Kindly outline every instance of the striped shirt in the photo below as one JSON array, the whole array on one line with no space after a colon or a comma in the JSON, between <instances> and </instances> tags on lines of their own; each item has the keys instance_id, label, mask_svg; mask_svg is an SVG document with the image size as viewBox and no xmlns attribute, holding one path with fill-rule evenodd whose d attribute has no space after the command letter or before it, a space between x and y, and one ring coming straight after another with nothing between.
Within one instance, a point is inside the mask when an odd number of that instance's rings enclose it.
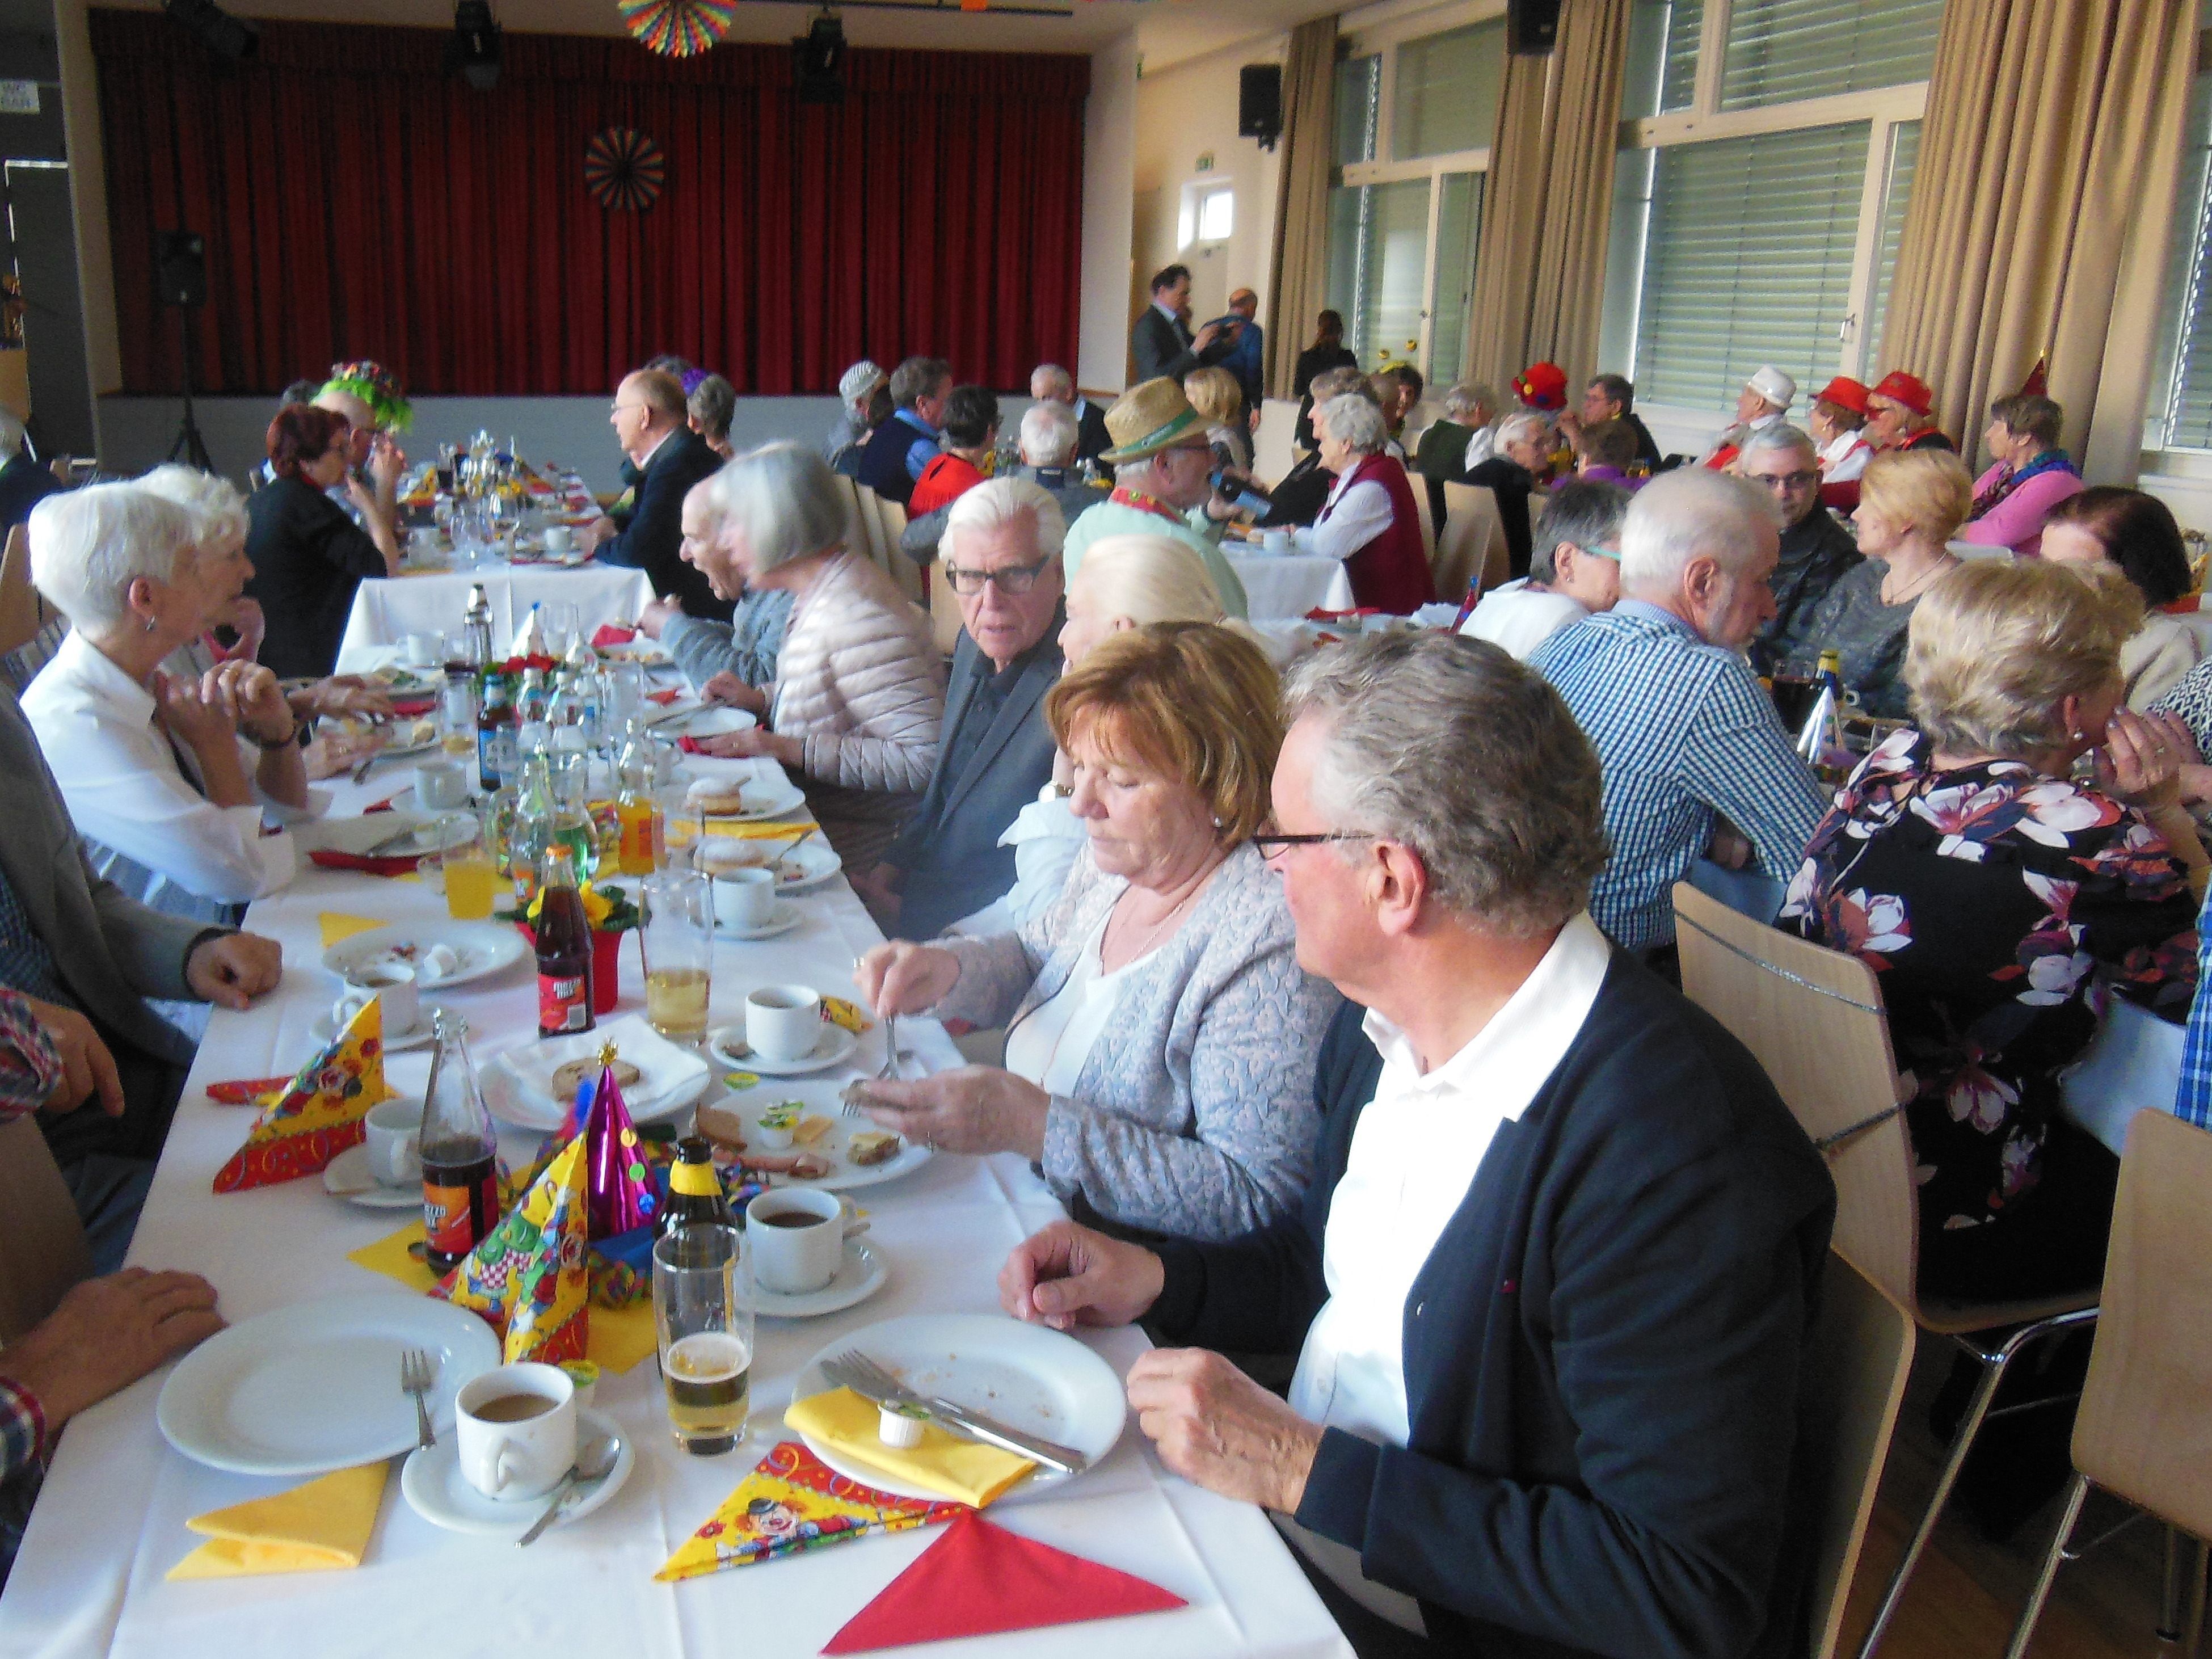
<instances>
[{"instance_id":1,"label":"striped shirt","mask_svg":"<svg viewBox=\"0 0 2212 1659\"><path fill-rule=\"evenodd\" d=\"M1686 623L1654 605L1625 599L1612 611L1557 631L1535 648L1528 662L1556 686L1594 747L1601 766L1603 813L1612 857L1593 887L1589 909L1603 930L1629 951L1646 952L1674 937L1670 891L1708 846L1721 816L1747 837L1765 872L1784 880L1796 871L1824 807L1813 776L1795 753L1769 698L1741 657L1703 641Z\"/></svg>"},{"instance_id":2,"label":"striped shirt","mask_svg":"<svg viewBox=\"0 0 2212 1659\"><path fill-rule=\"evenodd\" d=\"M2200 943L2197 988L2187 1021L2185 1046L2173 1111L2182 1119L2200 1127L2212 1128L2212 989L2208 989L2208 975L2212 975L2212 896L2208 896L2206 911L2199 915L2198 931Z\"/></svg>"}]
</instances>

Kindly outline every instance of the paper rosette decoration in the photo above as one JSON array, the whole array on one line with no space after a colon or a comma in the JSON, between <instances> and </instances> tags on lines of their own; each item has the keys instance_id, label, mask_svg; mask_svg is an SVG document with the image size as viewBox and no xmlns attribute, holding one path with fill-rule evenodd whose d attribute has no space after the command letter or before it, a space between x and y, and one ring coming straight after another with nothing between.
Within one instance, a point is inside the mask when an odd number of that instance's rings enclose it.
<instances>
[{"instance_id":1,"label":"paper rosette decoration","mask_svg":"<svg viewBox=\"0 0 2212 1659\"><path fill-rule=\"evenodd\" d=\"M613 127L594 135L587 143L584 167L585 181L595 200L605 210L641 212L656 202L665 179L666 166L665 155L653 138L629 127Z\"/></svg>"},{"instance_id":2,"label":"paper rosette decoration","mask_svg":"<svg viewBox=\"0 0 2212 1659\"><path fill-rule=\"evenodd\" d=\"M582 1141L576 1139L555 1158L488 1237L441 1282L434 1293L480 1314L501 1332L505 1362L557 1362L586 1358L589 1294Z\"/></svg>"},{"instance_id":3,"label":"paper rosette decoration","mask_svg":"<svg viewBox=\"0 0 2212 1659\"><path fill-rule=\"evenodd\" d=\"M632 35L649 50L659 55L682 58L705 52L727 38L736 15L736 0L619 0L618 9Z\"/></svg>"},{"instance_id":4,"label":"paper rosette decoration","mask_svg":"<svg viewBox=\"0 0 2212 1659\"><path fill-rule=\"evenodd\" d=\"M832 1472L798 1442L779 1443L654 1577L658 1582L676 1582L866 1536L944 1522L968 1511L957 1504L913 1499L877 1491Z\"/></svg>"},{"instance_id":5,"label":"paper rosette decoration","mask_svg":"<svg viewBox=\"0 0 2212 1659\"><path fill-rule=\"evenodd\" d=\"M371 1000L328 1046L292 1078L282 1094L265 1109L242 1146L214 1177L213 1191L223 1193L288 1181L321 1171L336 1156L366 1139L362 1121L372 1108L390 1097L383 1072L380 1003Z\"/></svg>"}]
</instances>

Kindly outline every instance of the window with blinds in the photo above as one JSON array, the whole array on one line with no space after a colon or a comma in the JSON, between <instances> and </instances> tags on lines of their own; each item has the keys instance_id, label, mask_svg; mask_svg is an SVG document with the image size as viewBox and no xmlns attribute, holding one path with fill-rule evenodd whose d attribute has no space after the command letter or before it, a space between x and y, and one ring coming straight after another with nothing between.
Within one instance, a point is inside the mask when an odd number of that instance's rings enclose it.
<instances>
[{"instance_id":1,"label":"window with blinds","mask_svg":"<svg viewBox=\"0 0 2212 1659\"><path fill-rule=\"evenodd\" d=\"M1926 79L1932 65L1943 0L1733 0L1719 100L1723 110L1755 107L1905 84Z\"/></svg>"},{"instance_id":2,"label":"window with blinds","mask_svg":"<svg viewBox=\"0 0 2212 1659\"><path fill-rule=\"evenodd\" d=\"M1370 54L1345 60L1337 64L1334 92L1334 163L1338 167L1374 160L1380 113L1381 60L1379 55Z\"/></svg>"},{"instance_id":3,"label":"window with blinds","mask_svg":"<svg viewBox=\"0 0 2212 1659\"><path fill-rule=\"evenodd\" d=\"M1802 387L1816 387L1838 371L1840 331L1847 313L1870 126L1863 123L1668 148L1658 153L1653 175L1635 347L1635 378L1640 400L1695 409L1729 409L1745 378L1765 362L1792 374Z\"/></svg>"},{"instance_id":4,"label":"window with blinds","mask_svg":"<svg viewBox=\"0 0 2212 1659\"><path fill-rule=\"evenodd\" d=\"M1865 337L1870 345L1879 348L1882 342L1893 281L1919 148L1922 122L1916 120L1894 123L1885 188L1883 213ZM1869 381L1884 371L1871 356L1867 364Z\"/></svg>"},{"instance_id":5,"label":"window with blinds","mask_svg":"<svg viewBox=\"0 0 2212 1659\"><path fill-rule=\"evenodd\" d=\"M1693 102L1697 51L1703 21L1702 0L1635 0L1630 15L1630 37L1624 86L1623 116L1634 119L1689 109Z\"/></svg>"},{"instance_id":6,"label":"window with blinds","mask_svg":"<svg viewBox=\"0 0 2212 1659\"><path fill-rule=\"evenodd\" d=\"M1395 159L1409 160L1489 148L1493 140L1504 65L1504 24L1502 19L1407 40L1397 46L1395 58L1392 145Z\"/></svg>"},{"instance_id":7,"label":"window with blinds","mask_svg":"<svg viewBox=\"0 0 2212 1659\"><path fill-rule=\"evenodd\" d=\"M2181 194L2174 220L2159 362L2167 365L2167 373L2154 384L2146 423L2145 447L2162 450L2212 450L2212 75L2202 75L2195 86Z\"/></svg>"}]
</instances>

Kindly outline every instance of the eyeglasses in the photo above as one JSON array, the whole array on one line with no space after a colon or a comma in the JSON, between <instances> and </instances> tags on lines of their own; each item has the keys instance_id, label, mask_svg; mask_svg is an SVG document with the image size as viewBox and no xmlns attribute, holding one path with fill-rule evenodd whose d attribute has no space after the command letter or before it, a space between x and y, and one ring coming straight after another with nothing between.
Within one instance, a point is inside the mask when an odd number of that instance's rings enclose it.
<instances>
[{"instance_id":1,"label":"eyeglasses","mask_svg":"<svg viewBox=\"0 0 2212 1659\"><path fill-rule=\"evenodd\" d=\"M1271 860L1291 847L1378 838L1374 832L1353 831L1287 833L1256 833L1250 837L1251 843L1260 851L1263 860Z\"/></svg>"},{"instance_id":2,"label":"eyeglasses","mask_svg":"<svg viewBox=\"0 0 2212 1659\"><path fill-rule=\"evenodd\" d=\"M1012 598L1030 592L1039 576L1054 561L1048 556L1031 563L987 570L944 564L943 574L957 595L971 596L981 593L987 584L995 585L1001 593Z\"/></svg>"},{"instance_id":3,"label":"eyeglasses","mask_svg":"<svg viewBox=\"0 0 2212 1659\"><path fill-rule=\"evenodd\" d=\"M1589 544L1581 549L1583 552L1617 563L1620 562L1622 552L1617 548Z\"/></svg>"},{"instance_id":4,"label":"eyeglasses","mask_svg":"<svg viewBox=\"0 0 2212 1659\"><path fill-rule=\"evenodd\" d=\"M1817 471L1802 471L1783 475L1762 475L1746 472L1742 475L1749 481L1775 490L1792 490L1808 488L1818 483L1820 475Z\"/></svg>"}]
</instances>

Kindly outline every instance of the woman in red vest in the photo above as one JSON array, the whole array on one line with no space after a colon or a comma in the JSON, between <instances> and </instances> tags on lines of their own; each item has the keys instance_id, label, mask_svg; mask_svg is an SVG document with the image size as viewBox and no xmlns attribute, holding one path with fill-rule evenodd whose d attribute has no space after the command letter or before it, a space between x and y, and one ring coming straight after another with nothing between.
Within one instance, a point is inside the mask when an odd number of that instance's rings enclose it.
<instances>
[{"instance_id":1,"label":"woman in red vest","mask_svg":"<svg viewBox=\"0 0 2212 1659\"><path fill-rule=\"evenodd\" d=\"M1406 615L1437 597L1413 497L1402 465L1383 451L1390 435L1382 411L1370 399L1353 392L1333 398L1314 410L1314 422L1322 463L1337 479L1315 525L1292 531L1293 550L1343 561L1357 606Z\"/></svg>"}]
</instances>

